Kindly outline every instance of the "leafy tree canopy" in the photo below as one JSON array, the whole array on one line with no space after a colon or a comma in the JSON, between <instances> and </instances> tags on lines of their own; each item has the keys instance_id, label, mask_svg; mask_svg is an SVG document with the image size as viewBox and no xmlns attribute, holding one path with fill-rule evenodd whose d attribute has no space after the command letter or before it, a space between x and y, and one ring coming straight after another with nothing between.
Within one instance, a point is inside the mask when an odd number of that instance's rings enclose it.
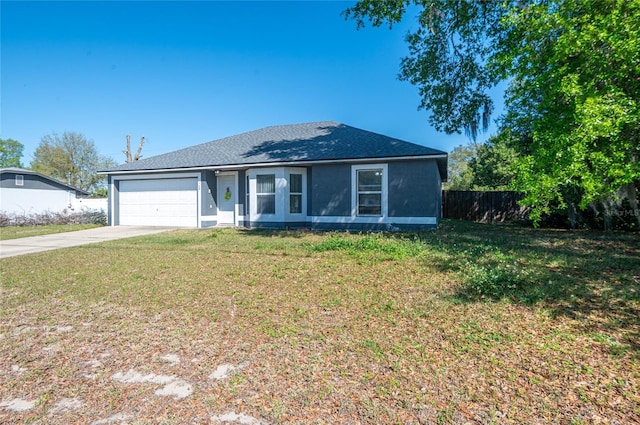
<instances>
[{"instance_id":1,"label":"leafy tree canopy","mask_svg":"<svg viewBox=\"0 0 640 425\"><path fill-rule=\"evenodd\" d=\"M11 167L22 168L23 166L21 160L23 153L24 146L19 142L15 140L8 138L10 139L0 139L0 168L6 168Z\"/></svg>"},{"instance_id":2,"label":"leafy tree canopy","mask_svg":"<svg viewBox=\"0 0 640 425\"><path fill-rule=\"evenodd\" d=\"M115 164L113 159L99 155L93 141L89 140L81 134L73 132L66 132L61 135L54 133L43 137L34 154L34 158L31 164L33 170L58 179L81 189L91 192L98 190L105 185L105 177L97 174L97 170L107 168Z\"/></svg>"},{"instance_id":3,"label":"leafy tree canopy","mask_svg":"<svg viewBox=\"0 0 640 425\"><path fill-rule=\"evenodd\" d=\"M499 134L490 138L485 144L470 143L456 147L448 156L449 180L444 188L448 190L512 190L516 170L515 166L519 158L518 152L513 148L509 133L504 131Z\"/></svg>"},{"instance_id":4,"label":"leafy tree canopy","mask_svg":"<svg viewBox=\"0 0 640 425\"><path fill-rule=\"evenodd\" d=\"M474 143L468 143L470 144L458 146L449 153L448 158L448 181L444 186L446 190L473 190L475 176L471 167L471 162L477 158L478 145Z\"/></svg>"},{"instance_id":5,"label":"leafy tree canopy","mask_svg":"<svg viewBox=\"0 0 640 425\"><path fill-rule=\"evenodd\" d=\"M519 154L515 187L525 192L525 202L533 207L532 216L535 220L555 206L573 202L583 208L595 201L604 203L617 196L621 189L640 179L640 0L363 0L345 11L346 17L355 19L359 27L369 21L375 26L399 23L409 9L417 8L418 29L406 36L410 55L401 61L400 78L416 84L422 98L421 107L430 110L430 120L436 129L449 133L465 131L474 140L479 130L486 129L493 104L487 92L501 81L509 81L505 102L506 113L500 124L514 134L511 145Z\"/></svg>"}]
</instances>

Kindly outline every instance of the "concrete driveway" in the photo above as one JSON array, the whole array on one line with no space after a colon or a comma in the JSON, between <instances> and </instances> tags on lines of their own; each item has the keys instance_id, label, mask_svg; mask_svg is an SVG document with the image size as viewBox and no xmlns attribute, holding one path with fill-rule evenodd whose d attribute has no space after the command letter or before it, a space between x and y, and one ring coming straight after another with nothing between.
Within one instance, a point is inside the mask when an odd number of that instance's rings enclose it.
<instances>
[{"instance_id":1,"label":"concrete driveway","mask_svg":"<svg viewBox=\"0 0 640 425\"><path fill-rule=\"evenodd\" d=\"M154 234L176 229L172 227L125 226L124 226L107 226L103 227L77 231L22 238L0 241L0 258L2 258L33 253L100 242L125 238L144 235Z\"/></svg>"}]
</instances>

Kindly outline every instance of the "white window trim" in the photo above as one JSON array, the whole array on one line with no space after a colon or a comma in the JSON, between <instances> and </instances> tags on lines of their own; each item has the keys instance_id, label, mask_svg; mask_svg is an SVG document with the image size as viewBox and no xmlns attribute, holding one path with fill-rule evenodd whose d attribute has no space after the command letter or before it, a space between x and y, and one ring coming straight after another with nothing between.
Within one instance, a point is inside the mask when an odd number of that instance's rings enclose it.
<instances>
[{"instance_id":1,"label":"white window trim","mask_svg":"<svg viewBox=\"0 0 640 425\"><path fill-rule=\"evenodd\" d=\"M374 221L378 221L378 219L384 219L388 217L388 166L385 162L381 164L366 164L352 165L351 191L352 195L351 204L352 208L351 217L358 218ZM361 170L378 170L381 169L383 174L382 177L381 212L381 216L358 215L358 197L357 176L357 172Z\"/></svg>"},{"instance_id":2,"label":"white window trim","mask_svg":"<svg viewBox=\"0 0 640 425\"><path fill-rule=\"evenodd\" d=\"M306 168L298 168L288 167L284 169L286 178L286 195L284 200L285 208L285 221L306 221L307 213L307 194L308 190L307 185L307 172ZM301 194L301 213L290 213L290 174L297 174L302 176L302 193L297 192L293 194Z\"/></svg>"},{"instance_id":3,"label":"white window trim","mask_svg":"<svg viewBox=\"0 0 640 425\"><path fill-rule=\"evenodd\" d=\"M275 172L267 171L256 173L255 178L255 197L256 215L261 217L265 216L271 217L277 215L278 207L277 203L279 184L278 180L278 176ZM259 195L266 196L274 196L274 213L258 213L257 208L258 204L257 200ZM257 192L257 176L273 176L274 182L274 192Z\"/></svg>"},{"instance_id":4,"label":"white window trim","mask_svg":"<svg viewBox=\"0 0 640 425\"><path fill-rule=\"evenodd\" d=\"M301 216L304 211L303 207L302 200L304 193L304 183L303 174L298 172L289 171L287 174L288 180L288 188L289 190L287 204L288 208L287 209L288 213L293 216ZM291 192L291 180L293 175L300 176L301 187L300 192ZM291 212L291 196L300 196L300 212Z\"/></svg>"},{"instance_id":5,"label":"white window trim","mask_svg":"<svg viewBox=\"0 0 640 425\"><path fill-rule=\"evenodd\" d=\"M247 170L247 174L249 181L249 208L247 216L251 222L288 222L305 221L307 217L307 172L306 168L291 167L274 167L270 168L256 168ZM266 174L274 174L276 179L276 205L275 214L257 214L257 175L264 175ZM290 213L289 207L290 193L289 174L302 174L302 213Z\"/></svg>"},{"instance_id":6,"label":"white window trim","mask_svg":"<svg viewBox=\"0 0 640 425\"><path fill-rule=\"evenodd\" d=\"M24 186L24 176L22 175L15 175L15 185L18 186Z\"/></svg>"}]
</instances>

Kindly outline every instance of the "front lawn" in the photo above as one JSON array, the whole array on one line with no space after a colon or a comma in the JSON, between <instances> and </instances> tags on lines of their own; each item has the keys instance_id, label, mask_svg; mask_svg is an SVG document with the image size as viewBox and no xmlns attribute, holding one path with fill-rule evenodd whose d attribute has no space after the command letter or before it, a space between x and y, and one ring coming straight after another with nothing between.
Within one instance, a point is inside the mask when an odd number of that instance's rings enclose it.
<instances>
[{"instance_id":1,"label":"front lawn","mask_svg":"<svg viewBox=\"0 0 640 425\"><path fill-rule=\"evenodd\" d=\"M6 226L0 227L0 240L5 240L44 235L83 230L103 226L99 224L52 224L48 225L20 226Z\"/></svg>"},{"instance_id":2,"label":"front lawn","mask_svg":"<svg viewBox=\"0 0 640 425\"><path fill-rule=\"evenodd\" d=\"M233 423L266 424L457 424L461 423L506 424L618 424L640 422L640 240L638 235L553 231L446 221L439 231L411 234L361 234L257 231L232 229L184 230L0 260L0 423L75 423L188 424Z\"/></svg>"}]
</instances>

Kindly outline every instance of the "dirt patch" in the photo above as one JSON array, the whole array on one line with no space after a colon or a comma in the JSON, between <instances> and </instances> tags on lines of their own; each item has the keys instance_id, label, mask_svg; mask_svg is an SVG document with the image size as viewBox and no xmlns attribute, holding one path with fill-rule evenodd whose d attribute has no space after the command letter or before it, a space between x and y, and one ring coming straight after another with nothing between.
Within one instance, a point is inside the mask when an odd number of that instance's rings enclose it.
<instances>
[{"instance_id":1,"label":"dirt patch","mask_svg":"<svg viewBox=\"0 0 640 425\"><path fill-rule=\"evenodd\" d=\"M1 402L0 407L4 408L5 410L15 412L23 412L31 409L36 405L36 400L30 401L18 398L14 398L16 399Z\"/></svg>"},{"instance_id":2,"label":"dirt patch","mask_svg":"<svg viewBox=\"0 0 640 425\"><path fill-rule=\"evenodd\" d=\"M237 414L234 412L230 412L225 414L213 416L211 417L211 421L215 424L230 424L253 425L267 425L266 423L256 418L247 415L241 414Z\"/></svg>"},{"instance_id":3,"label":"dirt patch","mask_svg":"<svg viewBox=\"0 0 640 425\"><path fill-rule=\"evenodd\" d=\"M193 393L193 388L191 384L173 375L157 375L152 373L144 375L131 369L129 372L123 373L117 373L112 376L112 379L124 383L145 383L160 384L164 386L154 393L159 396L170 396L179 399L187 397Z\"/></svg>"},{"instance_id":4,"label":"dirt patch","mask_svg":"<svg viewBox=\"0 0 640 425\"><path fill-rule=\"evenodd\" d=\"M236 366L229 364L225 364L218 366L214 372L209 375L209 380L222 380L230 377L231 374L236 370L240 370L246 367L248 363L243 363Z\"/></svg>"},{"instance_id":5,"label":"dirt patch","mask_svg":"<svg viewBox=\"0 0 640 425\"><path fill-rule=\"evenodd\" d=\"M73 410L79 409L83 407L85 403L81 399L77 398L63 398L54 404L54 405L50 411L50 413L55 414L61 414Z\"/></svg>"}]
</instances>

